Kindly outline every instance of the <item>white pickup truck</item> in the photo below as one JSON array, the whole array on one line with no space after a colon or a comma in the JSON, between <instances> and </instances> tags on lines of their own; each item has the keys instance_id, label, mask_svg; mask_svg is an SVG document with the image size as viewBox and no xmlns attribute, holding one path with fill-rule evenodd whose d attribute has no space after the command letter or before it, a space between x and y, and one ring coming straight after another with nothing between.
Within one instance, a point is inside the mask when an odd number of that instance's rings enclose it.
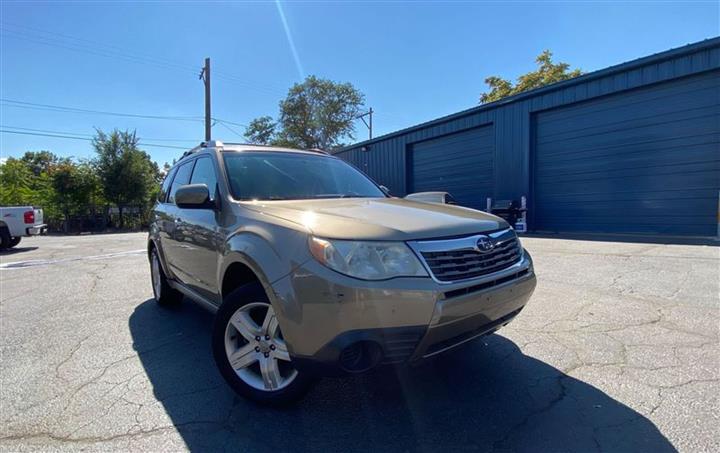
<instances>
[{"instance_id":1,"label":"white pickup truck","mask_svg":"<svg viewBox=\"0 0 720 453\"><path fill-rule=\"evenodd\" d=\"M29 206L21 206L19 207L0 207L0 250L4 250L16 246L20 241L22 236L29 236L33 235L44 234L47 229L47 225L43 223L43 210Z\"/></svg>"}]
</instances>

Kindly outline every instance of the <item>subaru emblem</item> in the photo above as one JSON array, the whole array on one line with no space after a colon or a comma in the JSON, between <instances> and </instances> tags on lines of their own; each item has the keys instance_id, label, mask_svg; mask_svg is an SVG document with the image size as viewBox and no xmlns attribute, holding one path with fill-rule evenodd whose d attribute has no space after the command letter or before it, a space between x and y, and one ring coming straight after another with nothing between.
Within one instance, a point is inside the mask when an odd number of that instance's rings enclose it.
<instances>
[{"instance_id":1,"label":"subaru emblem","mask_svg":"<svg viewBox=\"0 0 720 453\"><path fill-rule=\"evenodd\" d=\"M489 252L495 248L495 244L491 238L487 236L480 236L477 241L476 246L477 251L484 253Z\"/></svg>"}]
</instances>

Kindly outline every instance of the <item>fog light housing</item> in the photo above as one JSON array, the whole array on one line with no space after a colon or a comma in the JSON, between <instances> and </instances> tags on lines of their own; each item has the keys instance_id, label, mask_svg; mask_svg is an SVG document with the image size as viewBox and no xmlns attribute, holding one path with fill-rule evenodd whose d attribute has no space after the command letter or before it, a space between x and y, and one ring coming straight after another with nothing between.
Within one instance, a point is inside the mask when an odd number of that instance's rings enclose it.
<instances>
[{"instance_id":1,"label":"fog light housing","mask_svg":"<svg viewBox=\"0 0 720 453\"><path fill-rule=\"evenodd\" d=\"M368 370L374 367L380 362L382 355L382 349L379 344L373 341L359 341L349 345L342 350L339 357L339 361L341 368L345 371L352 373L360 373Z\"/></svg>"}]
</instances>

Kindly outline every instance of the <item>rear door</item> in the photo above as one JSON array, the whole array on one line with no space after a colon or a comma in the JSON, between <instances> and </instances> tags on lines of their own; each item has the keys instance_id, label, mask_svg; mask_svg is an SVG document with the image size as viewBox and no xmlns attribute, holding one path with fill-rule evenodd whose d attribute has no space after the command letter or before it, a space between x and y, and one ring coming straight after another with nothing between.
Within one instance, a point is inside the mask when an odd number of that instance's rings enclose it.
<instances>
[{"instance_id":1,"label":"rear door","mask_svg":"<svg viewBox=\"0 0 720 453\"><path fill-rule=\"evenodd\" d=\"M174 207L167 202L170 186L177 170L177 166L170 170L162 184L160 192L158 196L158 202L153 211L153 217L151 227L151 233L155 230L157 235L158 247L163 260L167 266L166 254L166 250L169 245L169 235L174 227L173 220L170 216Z\"/></svg>"},{"instance_id":2,"label":"rear door","mask_svg":"<svg viewBox=\"0 0 720 453\"><path fill-rule=\"evenodd\" d=\"M187 246L185 239L186 236L182 224L182 214L175 204L175 194L178 188L189 183L194 163L194 160L178 166L170 187L164 213L164 222L165 232L162 237L163 245L163 249L165 253L166 263L169 267L172 274L182 282L188 284L191 279L187 271L187 259L185 255L184 250Z\"/></svg>"}]
</instances>

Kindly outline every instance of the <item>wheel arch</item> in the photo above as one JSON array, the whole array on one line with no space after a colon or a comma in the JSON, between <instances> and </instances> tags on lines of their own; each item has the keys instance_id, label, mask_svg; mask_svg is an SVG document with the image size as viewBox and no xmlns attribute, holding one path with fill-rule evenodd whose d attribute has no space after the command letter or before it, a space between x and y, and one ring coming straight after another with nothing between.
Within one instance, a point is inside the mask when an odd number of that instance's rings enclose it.
<instances>
[{"instance_id":1,"label":"wheel arch","mask_svg":"<svg viewBox=\"0 0 720 453\"><path fill-rule=\"evenodd\" d=\"M271 284L290 273L297 258L293 252L300 243L305 250L307 238L299 233L289 233L284 228L282 232L273 230L272 226L251 226L236 232L228 237L224 245L220 263L218 267L217 284L219 294L221 301L231 290L237 288L238 284L232 284L232 278L237 277L241 283L255 280L261 283L272 302L275 298ZM238 274L227 273L230 271Z\"/></svg>"},{"instance_id":2,"label":"wheel arch","mask_svg":"<svg viewBox=\"0 0 720 453\"><path fill-rule=\"evenodd\" d=\"M166 276L170 276L171 274L165 261L165 257L162 249L157 242L155 238L149 238L147 244L147 256L149 261L151 258L151 253L153 249L157 250L161 267Z\"/></svg>"},{"instance_id":3,"label":"wheel arch","mask_svg":"<svg viewBox=\"0 0 720 453\"><path fill-rule=\"evenodd\" d=\"M267 277L257 262L247 255L237 252L233 252L227 256L224 261L218 287L221 302L229 294L234 290L244 285L255 282L260 283L272 302L273 296L273 291Z\"/></svg>"}]
</instances>

